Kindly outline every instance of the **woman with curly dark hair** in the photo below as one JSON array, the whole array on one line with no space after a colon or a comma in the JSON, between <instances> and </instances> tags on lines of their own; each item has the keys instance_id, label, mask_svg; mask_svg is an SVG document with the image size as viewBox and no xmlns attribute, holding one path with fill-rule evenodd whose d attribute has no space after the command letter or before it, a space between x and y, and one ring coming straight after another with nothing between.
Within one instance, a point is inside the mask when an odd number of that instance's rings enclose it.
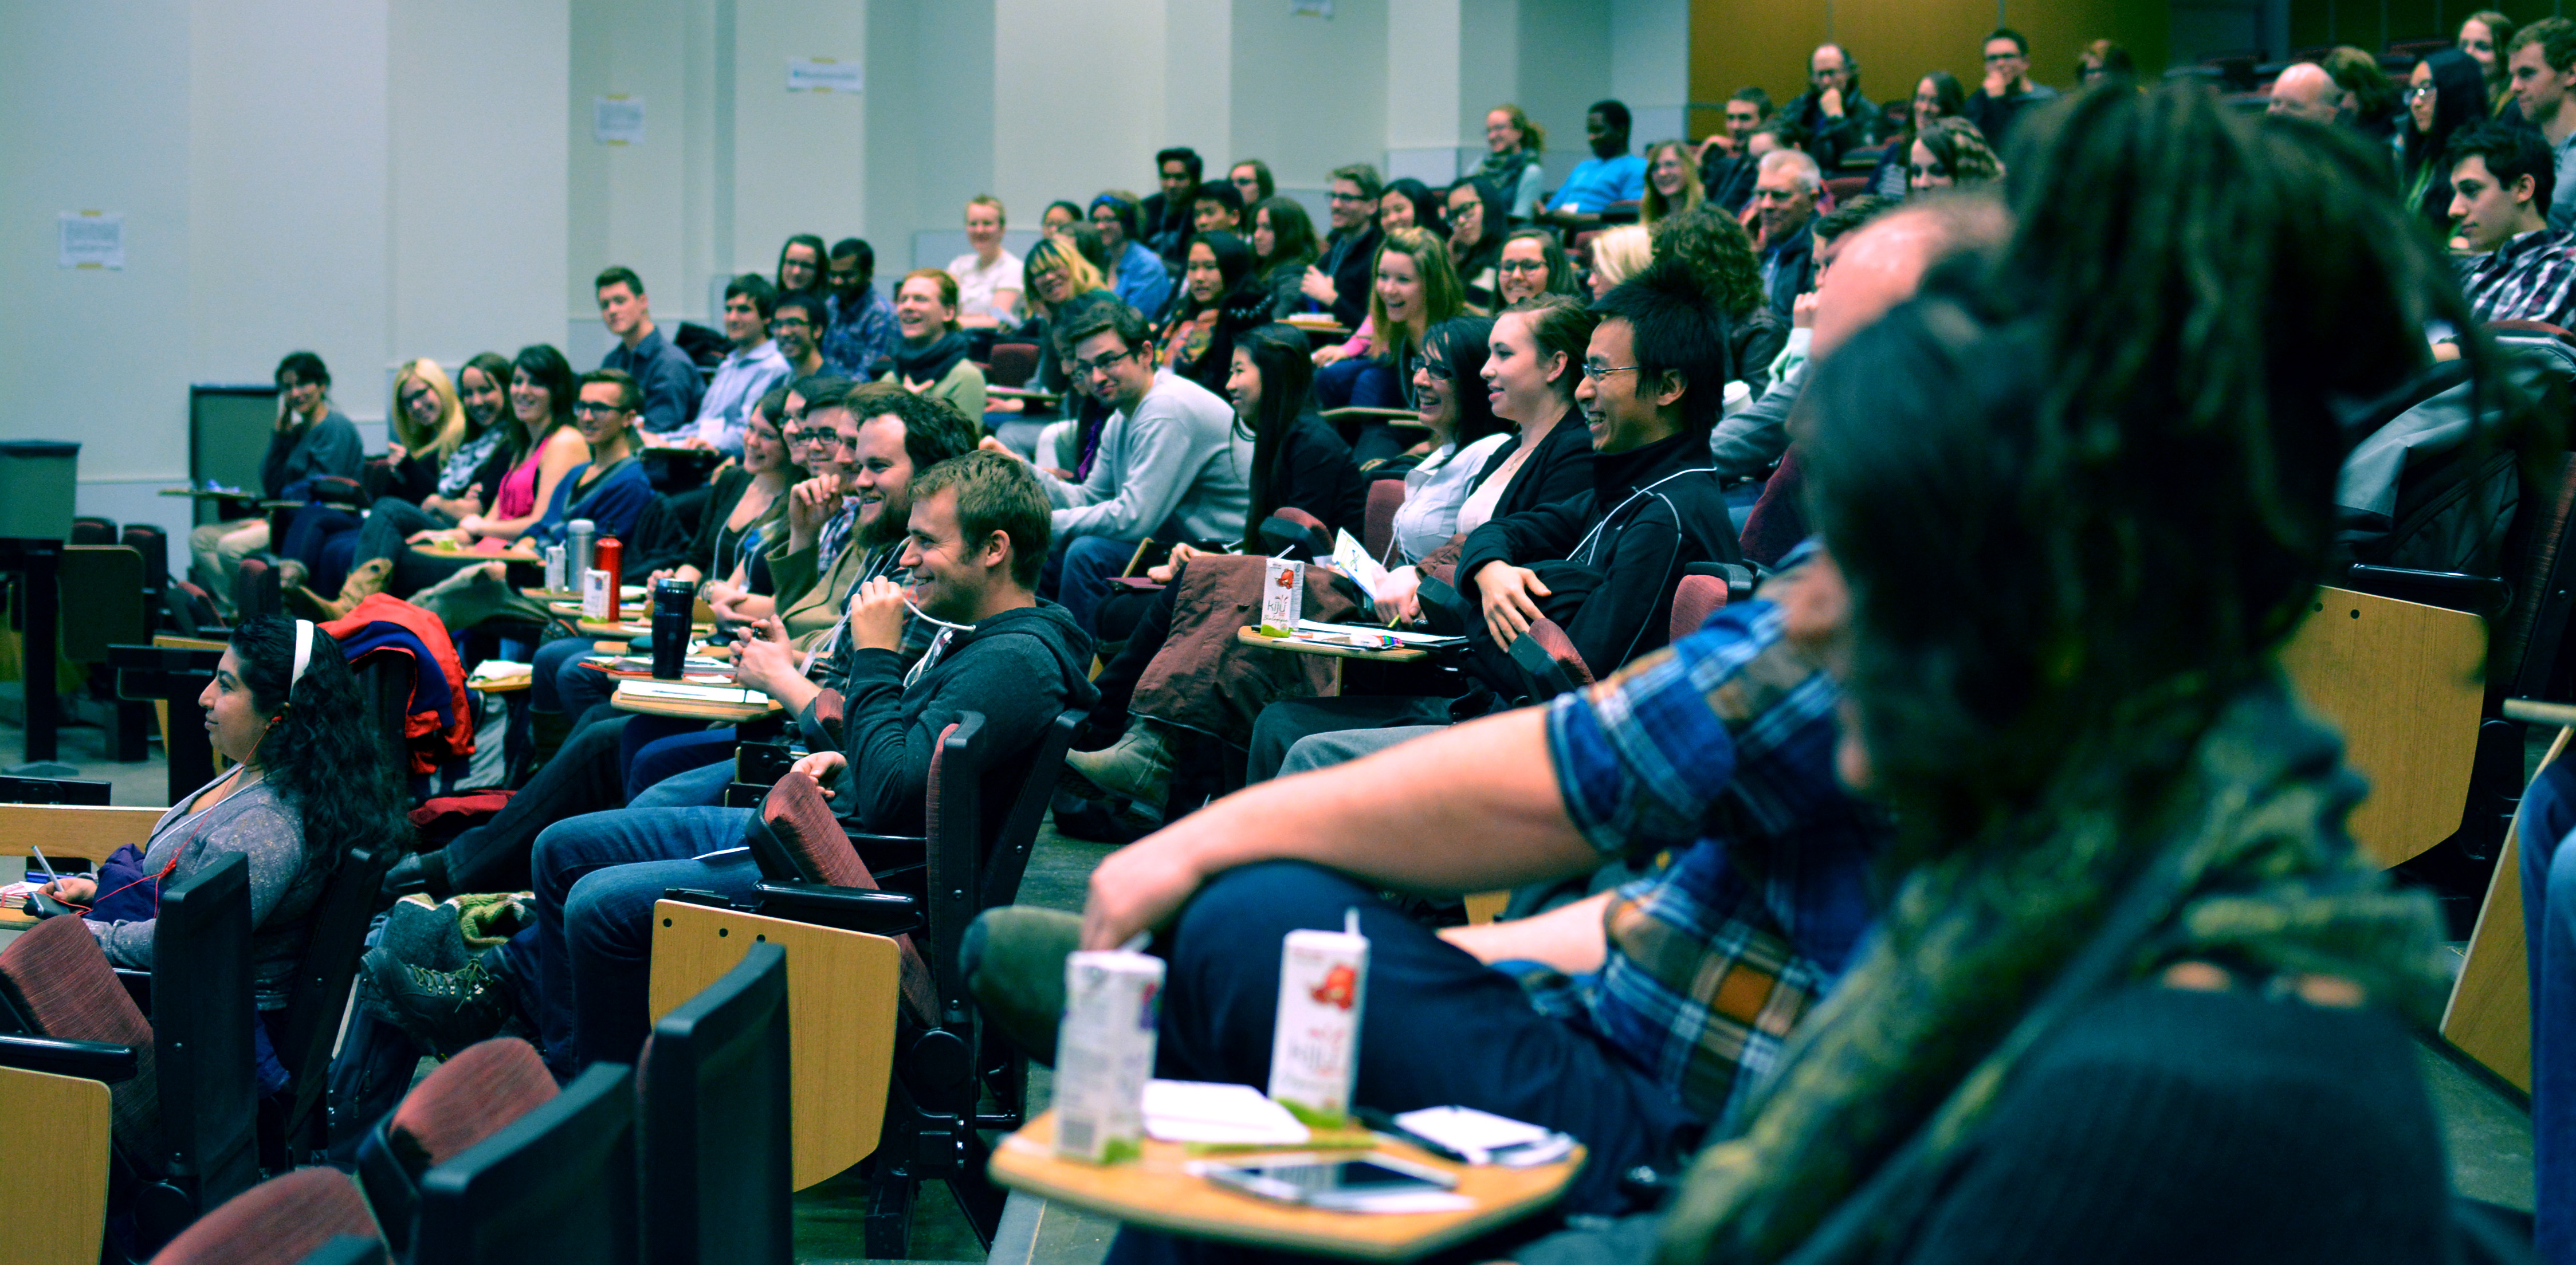
<instances>
[{"instance_id":1,"label":"woman with curly dark hair","mask_svg":"<svg viewBox=\"0 0 2576 1265\"><path fill-rule=\"evenodd\" d=\"M1762 286L1759 262L1743 225L1715 203L1706 203L1652 226L1652 251L1655 258L1675 257L1689 270L1710 302L1727 313L1730 350L1740 379L1746 383L1754 399L1760 397L1770 384L1770 365L1788 341L1789 326L1771 309Z\"/></svg>"},{"instance_id":2,"label":"woman with curly dark hair","mask_svg":"<svg viewBox=\"0 0 2576 1265\"><path fill-rule=\"evenodd\" d=\"M311 936L310 915L325 881L354 847L406 840L411 832L405 775L392 761L383 735L367 728L353 675L337 642L310 622L263 615L237 625L212 682L198 698L214 749L235 763L230 770L169 809L137 856L123 849L94 876L64 876L47 885L47 895L81 907L111 964L139 970L153 966L158 893L233 852L246 855L252 916L251 961L257 1005L264 1013L283 1010L296 964Z\"/></svg>"}]
</instances>

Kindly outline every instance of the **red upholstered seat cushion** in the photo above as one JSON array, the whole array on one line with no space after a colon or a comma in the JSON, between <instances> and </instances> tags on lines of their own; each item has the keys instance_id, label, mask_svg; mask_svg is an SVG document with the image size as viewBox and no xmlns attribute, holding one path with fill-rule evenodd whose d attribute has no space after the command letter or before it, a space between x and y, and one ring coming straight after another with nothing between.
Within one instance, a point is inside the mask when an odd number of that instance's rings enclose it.
<instances>
[{"instance_id":1,"label":"red upholstered seat cushion","mask_svg":"<svg viewBox=\"0 0 2576 1265\"><path fill-rule=\"evenodd\" d=\"M450 1160L555 1097L558 1090L541 1057L527 1041L504 1036L470 1046L435 1069L406 1095L386 1127L395 1153L420 1162L422 1169Z\"/></svg>"},{"instance_id":2,"label":"red upholstered seat cushion","mask_svg":"<svg viewBox=\"0 0 2576 1265\"><path fill-rule=\"evenodd\" d=\"M1553 660L1564 667L1577 684L1591 684L1593 677L1579 652L1559 625L1550 620L1540 619L1531 624L1526 634Z\"/></svg>"},{"instance_id":3,"label":"red upholstered seat cushion","mask_svg":"<svg viewBox=\"0 0 2576 1265\"><path fill-rule=\"evenodd\" d=\"M843 887L876 886L816 783L800 774L782 777L763 798L761 817L784 846L826 885Z\"/></svg>"},{"instance_id":4,"label":"red upholstered seat cushion","mask_svg":"<svg viewBox=\"0 0 2576 1265\"><path fill-rule=\"evenodd\" d=\"M1674 595L1669 631L1670 639L1678 640L1695 632L1710 615L1727 604L1728 592L1726 581L1715 576L1703 575L1687 575L1680 582Z\"/></svg>"},{"instance_id":5,"label":"red upholstered seat cushion","mask_svg":"<svg viewBox=\"0 0 2576 1265\"><path fill-rule=\"evenodd\" d=\"M816 784L806 777L792 773L780 779L763 798L762 818L787 849L798 857L829 886L877 890L880 886L856 851ZM908 935L894 937L901 953L900 982L903 995L918 1017L928 1020L938 1014L936 989L929 968ZM934 751L928 784L930 831L936 838L942 755ZM954 723L940 735L943 745Z\"/></svg>"},{"instance_id":6,"label":"red upholstered seat cushion","mask_svg":"<svg viewBox=\"0 0 2576 1265\"><path fill-rule=\"evenodd\" d=\"M41 1035L60 1039L98 1042L135 1047L140 1051L137 1076L110 1087L115 1139L136 1161L151 1164L161 1151L157 1134L157 1087L152 1027L115 975L96 940L78 917L50 918L20 935L0 951L0 978Z\"/></svg>"},{"instance_id":7,"label":"red upholstered seat cushion","mask_svg":"<svg viewBox=\"0 0 2576 1265\"><path fill-rule=\"evenodd\" d=\"M1377 479L1369 483L1364 515L1363 544L1373 558L1387 559L1393 542L1394 517L1408 496L1406 484L1402 479Z\"/></svg>"},{"instance_id":8,"label":"red upholstered seat cushion","mask_svg":"<svg viewBox=\"0 0 2576 1265\"><path fill-rule=\"evenodd\" d=\"M293 1265L342 1234L380 1240L379 1230L364 1199L348 1176L328 1166L298 1169L258 1185L221 1205L183 1231L152 1258L152 1265Z\"/></svg>"}]
</instances>

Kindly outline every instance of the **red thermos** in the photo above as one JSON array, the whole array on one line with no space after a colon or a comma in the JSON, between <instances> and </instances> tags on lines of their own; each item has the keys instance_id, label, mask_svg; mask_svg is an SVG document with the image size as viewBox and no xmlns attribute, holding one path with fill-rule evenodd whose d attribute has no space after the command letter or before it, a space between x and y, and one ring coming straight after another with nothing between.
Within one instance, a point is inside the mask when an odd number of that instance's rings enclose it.
<instances>
[{"instance_id":1,"label":"red thermos","mask_svg":"<svg viewBox=\"0 0 2576 1265\"><path fill-rule=\"evenodd\" d=\"M595 543L593 568L606 572L610 595L610 619L617 619L622 603L622 543L614 537L602 537Z\"/></svg>"}]
</instances>

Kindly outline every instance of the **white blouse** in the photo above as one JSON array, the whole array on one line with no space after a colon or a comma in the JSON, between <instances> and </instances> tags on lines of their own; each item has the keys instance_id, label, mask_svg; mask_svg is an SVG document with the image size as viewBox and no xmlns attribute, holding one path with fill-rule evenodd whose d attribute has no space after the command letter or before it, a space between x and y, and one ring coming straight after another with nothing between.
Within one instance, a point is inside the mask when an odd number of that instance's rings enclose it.
<instances>
[{"instance_id":1,"label":"white blouse","mask_svg":"<svg viewBox=\"0 0 2576 1265\"><path fill-rule=\"evenodd\" d=\"M1406 475L1407 497L1394 516L1394 543L1402 559L1389 562L1411 563L1447 543L1457 532L1459 511L1468 496L1476 476L1494 452L1511 438L1507 432L1487 436L1460 450L1449 444L1437 449Z\"/></svg>"}]
</instances>

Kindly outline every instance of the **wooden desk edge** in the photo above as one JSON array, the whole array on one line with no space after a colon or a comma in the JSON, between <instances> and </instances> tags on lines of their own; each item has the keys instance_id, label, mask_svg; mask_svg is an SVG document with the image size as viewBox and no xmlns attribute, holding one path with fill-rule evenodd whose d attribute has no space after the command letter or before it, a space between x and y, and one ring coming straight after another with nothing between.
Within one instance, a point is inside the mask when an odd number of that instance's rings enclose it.
<instances>
[{"instance_id":1,"label":"wooden desk edge","mask_svg":"<svg viewBox=\"0 0 2576 1265\"><path fill-rule=\"evenodd\" d=\"M1288 638L1264 636L1255 627L1237 630L1237 642L1292 653L1396 663L1417 661L1429 657L1430 652L1422 649L1400 647L1395 649L1376 651L1322 645Z\"/></svg>"},{"instance_id":2,"label":"wooden desk edge","mask_svg":"<svg viewBox=\"0 0 2576 1265\"><path fill-rule=\"evenodd\" d=\"M997 1184L1160 1230L1216 1240L1391 1262L1409 1261L1452 1247L1551 1206L1580 1171L1589 1154L1580 1146L1568 1159L1529 1170L1465 1169L1400 1144L1381 1143L1377 1151L1458 1174L1492 1179L1535 1178L1544 1188L1496 1199L1492 1204L1450 1213L1374 1214L1336 1213L1269 1202L1169 1170L1150 1174L1191 1183L1227 1209L1245 1213L1244 1221L1189 1215L1153 1203L1114 1204L1063 1178L1117 1171L1056 1158L1052 1151L1052 1111L997 1145L987 1168ZM1341 1234L1304 1230L1289 1221L1305 1221L1357 1233ZM1368 1238L1366 1232L1387 1233L1414 1231L1407 1239ZM1148 1151L1179 1150L1179 1144L1147 1142ZM1249 1154L1227 1158L1250 1161L1262 1156Z\"/></svg>"}]
</instances>

